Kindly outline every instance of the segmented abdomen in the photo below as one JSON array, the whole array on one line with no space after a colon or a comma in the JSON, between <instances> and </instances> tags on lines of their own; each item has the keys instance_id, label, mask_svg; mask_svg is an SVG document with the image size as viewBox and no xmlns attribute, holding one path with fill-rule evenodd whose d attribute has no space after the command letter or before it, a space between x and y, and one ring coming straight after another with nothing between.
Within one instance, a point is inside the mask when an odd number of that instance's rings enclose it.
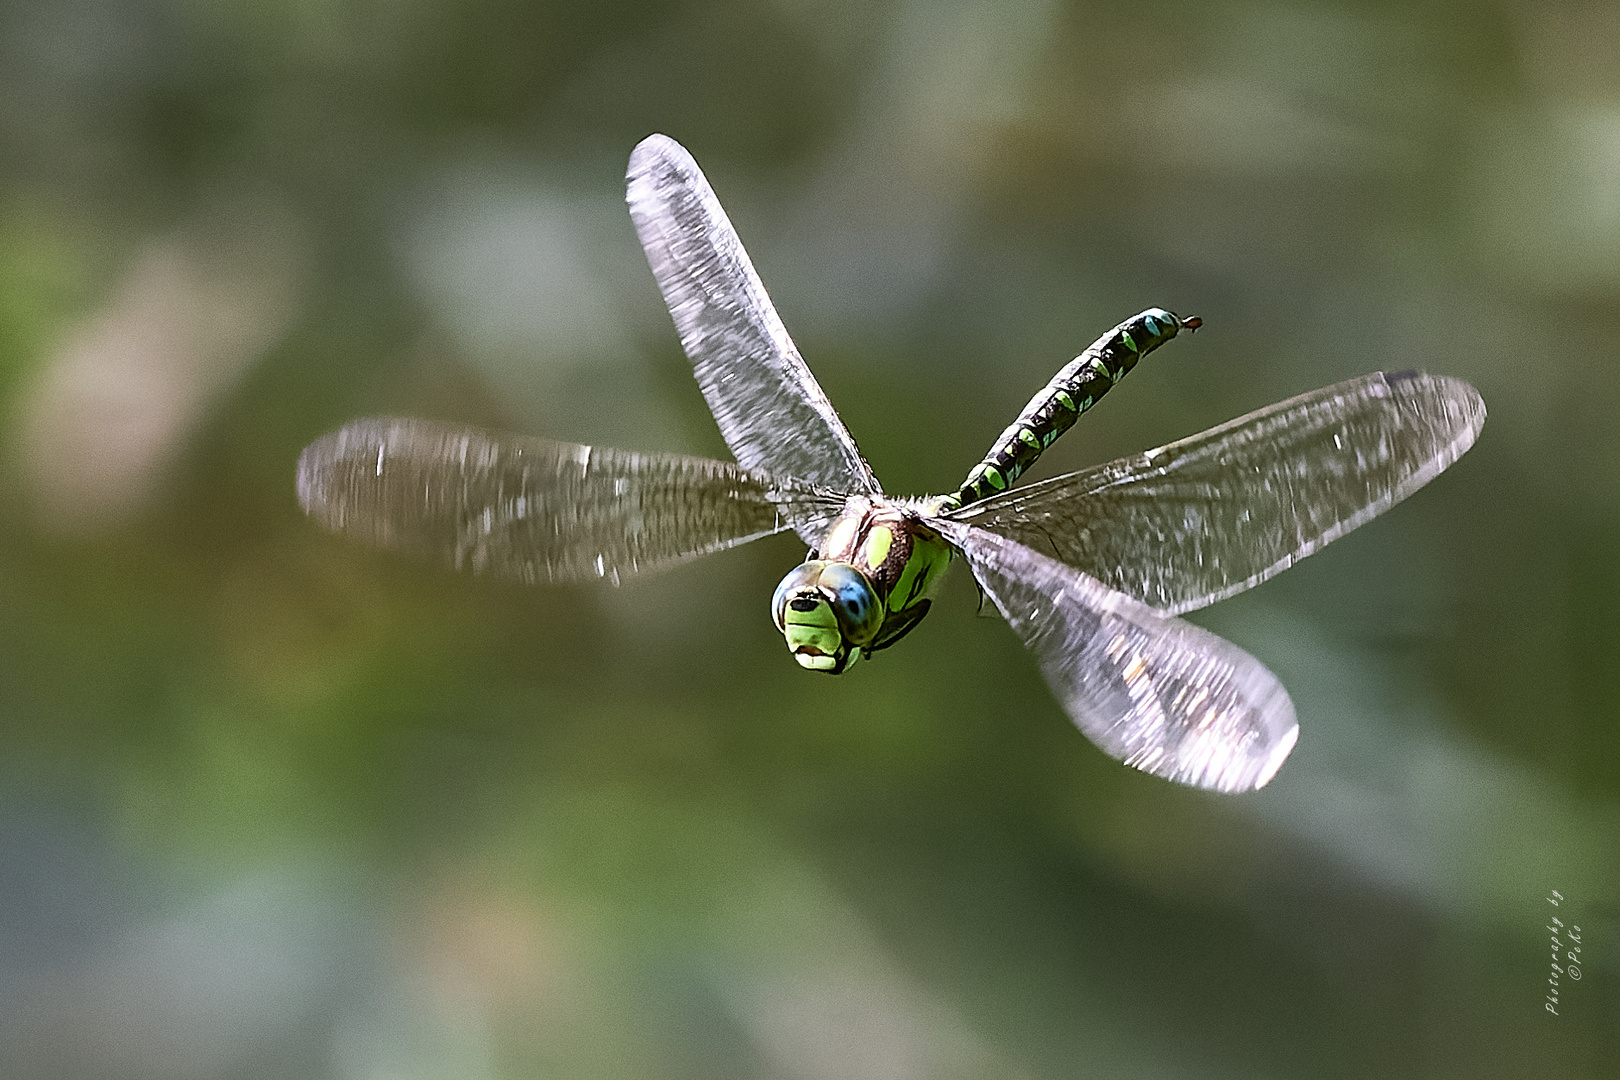
<instances>
[{"instance_id":1,"label":"segmented abdomen","mask_svg":"<svg viewBox=\"0 0 1620 1080\"><path fill-rule=\"evenodd\" d=\"M1196 329L1202 322L1194 317L1184 320L1163 309L1153 308L1134 316L1107 333L1057 373L1042 391L1035 395L950 499L963 506L1006 489L1037 460L1041 453L1132 368L1142 356L1172 338L1183 328Z\"/></svg>"}]
</instances>

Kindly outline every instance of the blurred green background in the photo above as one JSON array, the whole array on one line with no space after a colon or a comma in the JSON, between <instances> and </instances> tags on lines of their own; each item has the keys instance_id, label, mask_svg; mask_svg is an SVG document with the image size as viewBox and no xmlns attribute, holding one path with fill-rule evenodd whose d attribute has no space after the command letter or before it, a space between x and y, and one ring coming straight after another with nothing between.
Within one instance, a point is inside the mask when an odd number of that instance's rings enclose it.
<instances>
[{"instance_id":1,"label":"blurred green background","mask_svg":"<svg viewBox=\"0 0 1620 1080\"><path fill-rule=\"evenodd\" d=\"M23 0L0 7L0 390L6 413L0 532L0 1075L27 1078L505 1078L1592 1077L1620 1075L1620 8L1613 3L700 0L663 4L470 0ZM414 415L623 447L725 455L623 210L625 158L651 130L679 138L705 167L806 356L891 492L952 487L1036 388L1101 331L1150 304L1204 317L1206 329L1155 354L1041 462L1042 476L1166 442L1284 397L1376 369L1420 368L1470 379L1491 409L1478 447L1410 502L1261 588L1193 616L1265 661L1293 692L1303 733L1293 758L1264 792L1227 798L1176 787L1110 762L1075 731L1006 627L982 617L966 572L906 644L838 681L802 674L768 623L770 590L803 549L782 536L620 588L521 589L419 566L324 535L298 512L292 466L305 443L359 415ZM1550 914L1584 926L1585 976L1546 1013Z\"/></svg>"}]
</instances>

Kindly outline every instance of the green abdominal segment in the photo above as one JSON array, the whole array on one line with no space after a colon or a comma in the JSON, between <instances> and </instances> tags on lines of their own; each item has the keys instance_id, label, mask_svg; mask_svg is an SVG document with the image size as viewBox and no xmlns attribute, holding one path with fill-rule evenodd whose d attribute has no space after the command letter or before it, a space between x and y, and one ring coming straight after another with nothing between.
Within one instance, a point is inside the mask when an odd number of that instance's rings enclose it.
<instances>
[{"instance_id":1,"label":"green abdominal segment","mask_svg":"<svg viewBox=\"0 0 1620 1080\"><path fill-rule=\"evenodd\" d=\"M1195 329L1202 323L1196 319L1183 320L1163 309L1152 308L1137 315L1111 330L1057 373L1043 390L1037 393L954 494L945 498L942 509L951 509L984 499L1011 486L1059 436L1136 365L1140 358L1175 336L1182 328Z\"/></svg>"}]
</instances>

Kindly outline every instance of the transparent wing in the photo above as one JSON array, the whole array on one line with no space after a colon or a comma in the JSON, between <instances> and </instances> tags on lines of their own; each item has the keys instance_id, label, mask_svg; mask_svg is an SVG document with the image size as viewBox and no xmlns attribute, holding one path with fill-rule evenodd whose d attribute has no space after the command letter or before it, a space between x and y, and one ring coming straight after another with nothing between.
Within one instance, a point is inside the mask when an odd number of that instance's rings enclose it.
<instances>
[{"instance_id":1,"label":"transparent wing","mask_svg":"<svg viewBox=\"0 0 1620 1080\"><path fill-rule=\"evenodd\" d=\"M1049 685L1080 730L1106 753L1138 769L1187 785L1228 792L1255 790L1268 783L1294 746L1298 735L1293 704L1275 676L1246 652L1207 631L1156 610L1054 560L1007 539L960 523L941 521L941 532L963 552L981 586L1038 660Z\"/></svg>"},{"instance_id":2,"label":"transparent wing","mask_svg":"<svg viewBox=\"0 0 1620 1080\"><path fill-rule=\"evenodd\" d=\"M692 157L674 139L652 134L635 148L629 161L627 200L635 226L702 390L726 442L744 468L775 475L797 477L824 488L845 493L876 493L879 485L848 432L791 341L726 214ZM805 541L814 547L822 529L794 521Z\"/></svg>"},{"instance_id":3,"label":"transparent wing","mask_svg":"<svg viewBox=\"0 0 1620 1080\"><path fill-rule=\"evenodd\" d=\"M1375 373L1296 397L1159 449L1009 491L947 515L1042 551L1114 588L1172 614L1195 610L1258 584L1404 499L1460 457L1474 442L1485 420L1485 406L1476 389L1457 379L1411 372L1396 374Z\"/></svg>"},{"instance_id":4,"label":"transparent wing","mask_svg":"<svg viewBox=\"0 0 1620 1080\"><path fill-rule=\"evenodd\" d=\"M528 583L620 579L752 540L790 527L782 506L807 514L806 507L832 501L802 485L767 481L732 464L670 454L647 455L516 436L498 436L410 419L359 420L307 446L299 459L297 485L302 508L326 527L382 547L411 552L455 567Z\"/></svg>"}]
</instances>

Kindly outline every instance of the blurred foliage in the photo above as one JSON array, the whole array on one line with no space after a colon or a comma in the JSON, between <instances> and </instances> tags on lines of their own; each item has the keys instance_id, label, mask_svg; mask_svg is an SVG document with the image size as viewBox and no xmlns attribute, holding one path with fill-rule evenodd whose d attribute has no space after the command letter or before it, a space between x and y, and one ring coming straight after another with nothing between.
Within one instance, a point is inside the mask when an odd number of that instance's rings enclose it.
<instances>
[{"instance_id":1,"label":"blurred foliage","mask_svg":"<svg viewBox=\"0 0 1620 1080\"><path fill-rule=\"evenodd\" d=\"M0 8L0 391L11 410L0 537L0 1072L16 1077L486 1077L1607 1076L1620 1062L1620 255L1620 17L1613 4L1054 2L695 0L675 4L416 0L28 0ZM1375 369L1422 368L1469 378L1492 410L1478 448L1409 503L1261 588L1195 617L1271 665L1296 697L1303 739L1276 782L1252 798L1210 797L1130 772L1089 747L960 570L936 613L905 645L843 680L803 676L771 631L764 605L799 548L781 537L618 589L512 589L349 547L302 520L291 487L299 448L360 414L412 414L590 442L724 455L623 213L624 158L650 130L680 138L706 168L807 357L892 492L950 486L1048 375L1108 325L1154 303L1205 318L1206 330L1155 355L1041 463L1039 476L1166 442L1285 396ZM1587 970L1546 1014L1549 913L1586 926Z\"/></svg>"}]
</instances>

